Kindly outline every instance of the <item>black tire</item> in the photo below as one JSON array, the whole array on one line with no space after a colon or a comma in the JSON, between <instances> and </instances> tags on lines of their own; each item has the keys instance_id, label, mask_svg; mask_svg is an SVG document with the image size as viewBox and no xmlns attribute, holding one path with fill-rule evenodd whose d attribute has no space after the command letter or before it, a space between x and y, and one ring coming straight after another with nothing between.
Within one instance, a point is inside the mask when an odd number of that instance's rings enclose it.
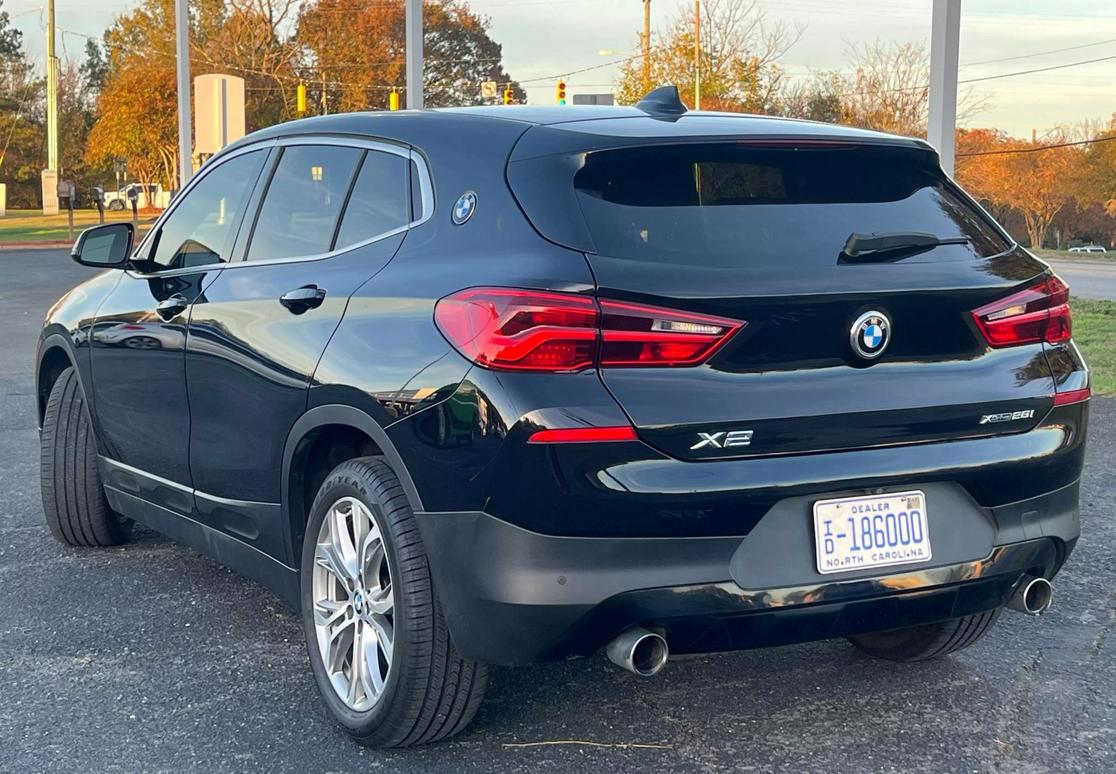
<instances>
[{"instance_id":1,"label":"black tire","mask_svg":"<svg viewBox=\"0 0 1116 774\"><path fill-rule=\"evenodd\" d=\"M116 545L126 540L132 523L112 511L106 499L97 465L97 446L81 387L73 368L67 368L59 376L53 386L45 408L40 449L41 492L46 522L53 536L61 542L71 546L107 546Z\"/></svg>"},{"instance_id":2,"label":"black tire","mask_svg":"<svg viewBox=\"0 0 1116 774\"><path fill-rule=\"evenodd\" d=\"M1000 608L986 612L940 622L896 630L855 635L848 638L859 650L879 658L901 662L917 662L936 658L956 652L970 646L987 634L999 616Z\"/></svg>"},{"instance_id":3,"label":"black tire","mask_svg":"<svg viewBox=\"0 0 1116 774\"><path fill-rule=\"evenodd\" d=\"M320 487L312 507L303 543L301 563L301 608L311 666L317 687L333 719L359 743L372 747L402 747L439 741L460 731L471 721L483 698L487 681L487 666L462 657L455 651L432 584L426 554L409 502L393 470L377 456L349 460L333 470ZM370 511L379 526L392 579L394 644L392 662L378 700L371 708L359 713L341 701L328 678L319 649L313 617L312 576L316 543L325 516L335 502L346 497L358 498Z\"/></svg>"},{"instance_id":4,"label":"black tire","mask_svg":"<svg viewBox=\"0 0 1116 774\"><path fill-rule=\"evenodd\" d=\"M121 211L125 209L123 203L118 200L113 200L108 204L108 209L112 211Z\"/></svg>"}]
</instances>

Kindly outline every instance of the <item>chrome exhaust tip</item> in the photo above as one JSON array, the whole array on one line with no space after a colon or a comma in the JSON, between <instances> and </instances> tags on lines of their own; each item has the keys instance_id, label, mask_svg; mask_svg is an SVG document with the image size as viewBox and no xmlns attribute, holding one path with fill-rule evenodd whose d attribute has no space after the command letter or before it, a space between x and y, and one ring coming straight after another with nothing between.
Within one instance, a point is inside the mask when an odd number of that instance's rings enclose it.
<instances>
[{"instance_id":1,"label":"chrome exhaust tip","mask_svg":"<svg viewBox=\"0 0 1116 774\"><path fill-rule=\"evenodd\" d=\"M661 635L639 627L635 627L625 631L610 642L606 649L607 656L613 663L626 670L640 676L649 677L658 673L668 661L669 649L666 641Z\"/></svg>"},{"instance_id":2,"label":"chrome exhaust tip","mask_svg":"<svg viewBox=\"0 0 1116 774\"><path fill-rule=\"evenodd\" d=\"M1052 602L1052 585L1047 579L1039 577L1025 578L1017 586L1008 604L1009 608L1028 615L1035 616L1041 615L1048 610Z\"/></svg>"}]
</instances>

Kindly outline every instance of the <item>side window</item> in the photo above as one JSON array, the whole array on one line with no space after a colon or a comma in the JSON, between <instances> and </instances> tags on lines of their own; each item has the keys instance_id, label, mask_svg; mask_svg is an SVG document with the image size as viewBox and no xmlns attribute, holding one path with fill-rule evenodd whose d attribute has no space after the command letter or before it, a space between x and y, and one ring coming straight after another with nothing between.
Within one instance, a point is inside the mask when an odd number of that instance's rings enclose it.
<instances>
[{"instance_id":1,"label":"side window","mask_svg":"<svg viewBox=\"0 0 1116 774\"><path fill-rule=\"evenodd\" d=\"M235 226L260 172L266 153L261 150L236 156L208 171L174 208L160 229L144 270L153 271L209 265L227 261Z\"/></svg>"},{"instance_id":2,"label":"side window","mask_svg":"<svg viewBox=\"0 0 1116 774\"><path fill-rule=\"evenodd\" d=\"M334 249L349 246L406 225L411 221L408 188L408 160L398 155L377 151L367 151L344 214Z\"/></svg>"},{"instance_id":3,"label":"side window","mask_svg":"<svg viewBox=\"0 0 1116 774\"><path fill-rule=\"evenodd\" d=\"M321 145L290 146L284 150L270 182L252 234L247 260L263 260L319 254L330 250L339 217L363 151L357 148Z\"/></svg>"}]
</instances>

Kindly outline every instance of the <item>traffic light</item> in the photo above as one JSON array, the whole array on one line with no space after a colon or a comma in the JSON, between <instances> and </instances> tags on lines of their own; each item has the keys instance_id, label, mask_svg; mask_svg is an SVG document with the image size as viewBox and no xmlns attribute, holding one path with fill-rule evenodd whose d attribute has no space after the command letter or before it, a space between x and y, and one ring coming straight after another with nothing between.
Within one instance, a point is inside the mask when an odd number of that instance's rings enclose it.
<instances>
[{"instance_id":1,"label":"traffic light","mask_svg":"<svg viewBox=\"0 0 1116 774\"><path fill-rule=\"evenodd\" d=\"M503 105L510 105L514 103L514 90L509 86L503 90Z\"/></svg>"},{"instance_id":2,"label":"traffic light","mask_svg":"<svg viewBox=\"0 0 1116 774\"><path fill-rule=\"evenodd\" d=\"M400 97L399 92L394 88L389 95L389 110L396 111L400 109Z\"/></svg>"},{"instance_id":3,"label":"traffic light","mask_svg":"<svg viewBox=\"0 0 1116 774\"><path fill-rule=\"evenodd\" d=\"M566 105L566 83L563 81L559 81L556 86L556 90L555 95L557 104L562 105Z\"/></svg>"},{"instance_id":4,"label":"traffic light","mask_svg":"<svg viewBox=\"0 0 1116 774\"><path fill-rule=\"evenodd\" d=\"M307 111L307 89L305 83L300 81L297 87L296 94L296 103L297 113L300 115L304 115Z\"/></svg>"}]
</instances>

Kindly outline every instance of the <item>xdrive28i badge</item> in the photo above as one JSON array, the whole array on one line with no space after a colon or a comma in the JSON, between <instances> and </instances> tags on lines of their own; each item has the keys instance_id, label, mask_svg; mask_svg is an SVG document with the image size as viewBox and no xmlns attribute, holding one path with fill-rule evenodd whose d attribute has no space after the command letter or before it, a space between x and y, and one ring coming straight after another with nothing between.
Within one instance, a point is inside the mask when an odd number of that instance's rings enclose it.
<instances>
[{"instance_id":1,"label":"xdrive28i badge","mask_svg":"<svg viewBox=\"0 0 1116 774\"><path fill-rule=\"evenodd\" d=\"M856 319L850 330L850 343L854 352L861 357L869 360L878 358L888 346L891 335L891 323L889 319L883 312L873 310L864 313Z\"/></svg>"}]
</instances>

